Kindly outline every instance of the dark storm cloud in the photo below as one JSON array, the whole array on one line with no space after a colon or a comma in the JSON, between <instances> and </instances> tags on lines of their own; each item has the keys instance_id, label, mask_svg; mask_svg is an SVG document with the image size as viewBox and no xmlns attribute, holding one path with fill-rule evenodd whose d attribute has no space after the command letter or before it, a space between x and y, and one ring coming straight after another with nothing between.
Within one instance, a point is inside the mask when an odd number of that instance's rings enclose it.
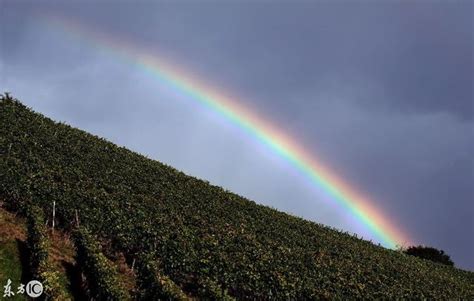
<instances>
[{"instance_id":1,"label":"dark storm cloud","mask_svg":"<svg viewBox=\"0 0 474 301\"><path fill-rule=\"evenodd\" d=\"M322 87L334 78L339 82L358 82L360 77L371 79L383 88L381 94L366 100L372 105L388 106L409 113L447 111L459 117L471 119L473 114L471 80L473 71L472 46L472 6L470 2L411 4L382 4L366 3L334 4L301 3L297 5L258 3L243 5L236 3L220 6L213 2L189 4L147 6L118 6L111 12L98 9L94 6L82 9L88 18L104 30L127 36L137 43L160 49L169 56L174 56L207 72L229 80L237 91L257 91L266 98L274 98L275 102L293 95L295 88L306 89L311 86ZM235 68L235 64L241 64L247 68ZM272 88L267 88L271 80Z\"/></svg>"},{"instance_id":2,"label":"dark storm cloud","mask_svg":"<svg viewBox=\"0 0 474 301\"><path fill-rule=\"evenodd\" d=\"M234 2L223 4L215 2L125 2L117 3L77 2L67 3L2 1L0 88L10 90L37 110L108 138L263 203L308 218L354 231L350 222L345 223L338 209L318 201L321 196L294 174L287 164L274 157L216 116L167 94L153 79L92 45L44 25L41 15L49 14L72 18L93 28L142 47L175 63L251 107L263 117L272 120L354 186L371 197L389 216L418 242L445 249L459 265L473 270L474 237L473 140L473 4L469 1L445 2L350 2L346 3L306 2Z\"/></svg>"},{"instance_id":3,"label":"dark storm cloud","mask_svg":"<svg viewBox=\"0 0 474 301\"><path fill-rule=\"evenodd\" d=\"M184 65L194 65L204 72L225 78L223 85L232 87L238 91L257 91L261 95L282 102L293 95L295 88L306 89L310 87L324 88L333 80L349 84L360 81L360 77L368 78L382 86L381 94L363 100L373 105L386 106L406 112L447 111L460 117L472 119L473 113L471 78L473 70L472 45L472 6L470 2L410 4L341 3L337 4L299 3L299 5L258 3L244 5L236 3L218 6L215 2L170 4L126 3L110 7L110 3L99 4L90 2L82 3L77 2L70 4L44 4L40 7L28 8L29 11L56 13L77 18L100 29L123 37L176 58ZM8 14L23 22L28 19L17 12ZM19 36L17 26L10 26L12 38ZM246 68L235 68L236 63L246 66ZM268 89L268 83L271 79L272 89ZM29 6L23 3L21 10Z\"/></svg>"}]
</instances>

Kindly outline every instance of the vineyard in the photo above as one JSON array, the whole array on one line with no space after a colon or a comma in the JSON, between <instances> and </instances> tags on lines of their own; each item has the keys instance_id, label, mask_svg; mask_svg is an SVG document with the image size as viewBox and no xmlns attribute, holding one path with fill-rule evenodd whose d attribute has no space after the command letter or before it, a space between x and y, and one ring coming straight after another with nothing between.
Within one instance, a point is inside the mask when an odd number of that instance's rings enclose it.
<instances>
[{"instance_id":1,"label":"vineyard","mask_svg":"<svg viewBox=\"0 0 474 301\"><path fill-rule=\"evenodd\" d=\"M474 273L420 259L378 246L345 233L268 208L202 180L187 175L171 167L150 159L68 125L55 122L35 112L8 96L3 96L0 103L0 197L4 208L27 218L29 248L33 253L31 270L49 283L50 299L61 300L55 272L43 263L47 258L48 238L43 225L51 227L54 204L56 230L72 237L76 251L76 262L87 282L84 286L89 296L98 300L158 300L218 299L223 300L285 300L367 298L381 298L474 299ZM133 284L125 285L116 264L123 257L127 268L132 271Z\"/></svg>"}]
</instances>

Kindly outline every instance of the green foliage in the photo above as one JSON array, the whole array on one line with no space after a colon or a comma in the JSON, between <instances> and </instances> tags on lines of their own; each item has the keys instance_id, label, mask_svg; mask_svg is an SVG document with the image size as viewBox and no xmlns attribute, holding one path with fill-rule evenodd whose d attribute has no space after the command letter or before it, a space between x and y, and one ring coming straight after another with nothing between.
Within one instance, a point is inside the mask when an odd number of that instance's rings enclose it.
<instances>
[{"instance_id":1,"label":"green foliage","mask_svg":"<svg viewBox=\"0 0 474 301\"><path fill-rule=\"evenodd\" d=\"M158 266L157 262L153 260L151 256L147 255L143 255L144 258L139 259L137 262L137 275L138 285L141 293L140 298L143 300L191 300L183 292L180 287L175 284L170 278L162 274Z\"/></svg>"},{"instance_id":2,"label":"green foliage","mask_svg":"<svg viewBox=\"0 0 474 301\"><path fill-rule=\"evenodd\" d=\"M86 278L89 290L90 297L96 300L126 300L130 299L128 293L121 285L116 268L103 254L100 246L95 237L88 232L85 228L81 228L74 231L73 237L77 252L76 259L77 263L83 272Z\"/></svg>"},{"instance_id":3,"label":"green foliage","mask_svg":"<svg viewBox=\"0 0 474 301\"><path fill-rule=\"evenodd\" d=\"M58 271L53 271L51 265L48 260L48 256L50 247L47 230L45 225L45 221L42 209L34 205L28 205L26 210L27 218L27 244L29 256L30 271L33 278L38 280L43 283L44 291L43 299L48 300L64 300L65 296L60 284Z\"/></svg>"},{"instance_id":4,"label":"green foliage","mask_svg":"<svg viewBox=\"0 0 474 301\"><path fill-rule=\"evenodd\" d=\"M42 268L47 265L49 244L48 236L43 213L41 208L33 205L30 205L27 210L27 244L29 252L29 257L30 269L33 277L36 279L38 278Z\"/></svg>"},{"instance_id":5,"label":"green foliage","mask_svg":"<svg viewBox=\"0 0 474 301\"><path fill-rule=\"evenodd\" d=\"M26 202L33 200L50 213L52 201L56 201L59 226L67 230L74 225L77 210L81 225L85 226L98 238L109 243L114 252L122 252L129 258L139 258L144 254L155 254L155 264L159 264L159 273L154 273L154 278L182 289L186 295L212 299L208 296L227 295L237 299L343 299L362 298L395 299L411 298L474 299L474 280L473 273L433 263L380 247L347 234L260 205L201 180L186 175L170 167L137 154L79 130L60 124L33 112L15 100L4 98L0 103L0 195L11 209L21 210Z\"/></svg>"},{"instance_id":6,"label":"green foliage","mask_svg":"<svg viewBox=\"0 0 474 301\"><path fill-rule=\"evenodd\" d=\"M0 237L0 293L0 297L3 296L3 286L6 285L8 279L12 280L12 291L16 294L16 287L21 281L22 271L22 267L20 259L20 254L16 240L4 240ZM17 294L8 299L10 301L22 300L26 300L25 296L21 294Z\"/></svg>"},{"instance_id":7,"label":"green foliage","mask_svg":"<svg viewBox=\"0 0 474 301\"><path fill-rule=\"evenodd\" d=\"M199 296L200 296L204 299L209 300L219 300L228 301L235 300L235 298L229 295L227 291L224 289L215 281L203 277L199 279L198 279L197 283L199 284L199 290L198 288Z\"/></svg>"},{"instance_id":8,"label":"green foliage","mask_svg":"<svg viewBox=\"0 0 474 301\"><path fill-rule=\"evenodd\" d=\"M58 271L51 270L51 266L42 266L40 274L38 278L39 281L42 282L44 290L42 297L45 300L67 300L68 298L66 293L63 289L60 279L60 275Z\"/></svg>"},{"instance_id":9,"label":"green foliage","mask_svg":"<svg viewBox=\"0 0 474 301\"><path fill-rule=\"evenodd\" d=\"M407 249L403 251L406 254L414 256L443 264L450 266L454 266L454 262L451 260L449 255L445 254L443 250L439 250L432 247L429 247L420 245L418 246L411 246L407 248Z\"/></svg>"}]
</instances>

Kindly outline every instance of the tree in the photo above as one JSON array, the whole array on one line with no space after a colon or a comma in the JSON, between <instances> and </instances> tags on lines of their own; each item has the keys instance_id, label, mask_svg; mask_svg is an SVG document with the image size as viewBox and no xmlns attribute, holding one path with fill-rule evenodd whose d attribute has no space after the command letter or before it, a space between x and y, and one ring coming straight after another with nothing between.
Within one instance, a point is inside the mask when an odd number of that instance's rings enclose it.
<instances>
[{"instance_id":1,"label":"tree","mask_svg":"<svg viewBox=\"0 0 474 301\"><path fill-rule=\"evenodd\" d=\"M432 247L429 247L420 245L418 246L413 246L409 247L403 251L406 254L414 256L436 262L451 266L454 266L454 262L450 259L450 256L446 254L443 250L439 250Z\"/></svg>"}]
</instances>

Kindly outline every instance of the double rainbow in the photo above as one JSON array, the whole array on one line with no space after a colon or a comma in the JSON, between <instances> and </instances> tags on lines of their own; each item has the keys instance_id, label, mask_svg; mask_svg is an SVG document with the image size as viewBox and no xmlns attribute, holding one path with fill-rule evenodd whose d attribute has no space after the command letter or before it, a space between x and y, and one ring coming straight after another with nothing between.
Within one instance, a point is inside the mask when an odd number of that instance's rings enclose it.
<instances>
[{"instance_id":1,"label":"double rainbow","mask_svg":"<svg viewBox=\"0 0 474 301\"><path fill-rule=\"evenodd\" d=\"M356 220L367 228L385 247L394 248L398 245L403 245L409 242L408 236L401 231L391 223L387 215L377 209L374 202L361 195L340 179L312 154L306 151L280 129L250 111L236 100L226 96L211 88L166 62L155 53L147 52L132 44L111 35L99 32L93 28L68 18L47 14L40 18L56 29L62 29L67 33L89 42L94 46L116 56L121 59L132 63L137 67L149 73L157 80L174 90L184 95L189 99L217 113L237 126L272 151L290 163L296 170L304 175L316 186L321 189L345 211L350 213Z\"/></svg>"}]
</instances>

